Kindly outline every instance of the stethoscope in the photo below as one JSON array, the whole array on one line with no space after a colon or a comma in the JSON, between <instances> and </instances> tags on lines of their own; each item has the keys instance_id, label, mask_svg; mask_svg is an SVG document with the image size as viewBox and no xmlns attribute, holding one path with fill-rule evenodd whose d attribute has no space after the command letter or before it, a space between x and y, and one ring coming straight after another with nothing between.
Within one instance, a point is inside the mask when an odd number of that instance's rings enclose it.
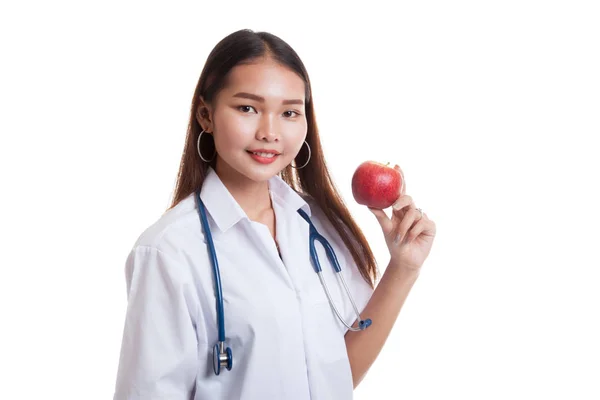
<instances>
[{"instance_id":1,"label":"stethoscope","mask_svg":"<svg viewBox=\"0 0 600 400\"><path fill-rule=\"evenodd\" d=\"M328 241L321 235L318 232L308 216L301 208L296 211L310 224L309 235L309 243L310 255L315 271L318 276L330 303L333 308L338 319L351 331L360 331L365 329L371 325L371 319L363 320L353 299L343 276L341 273L341 269L334 251ZM204 205L200 197L200 191L196 191L196 197L198 205L198 211L203 229L205 233L213 269L215 284L216 303L218 330L218 342L213 349L213 367L216 375L220 374L221 367L231 370L233 362L233 358L231 348L225 348L225 331L222 290L217 257ZM322 275L322 271L315 245L315 241L319 241L323 246L330 262L335 270L337 278L343 285L357 316L358 323L358 327L354 328L346 323L335 305Z\"/></svg>"}]
</instances>

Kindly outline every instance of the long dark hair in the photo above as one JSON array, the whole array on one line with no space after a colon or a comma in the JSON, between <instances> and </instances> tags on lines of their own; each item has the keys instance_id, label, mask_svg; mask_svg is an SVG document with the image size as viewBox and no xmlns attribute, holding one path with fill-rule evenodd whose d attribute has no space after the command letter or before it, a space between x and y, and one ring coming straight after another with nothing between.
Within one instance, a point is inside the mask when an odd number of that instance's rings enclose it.
<instances>
[{"instance_id":1,"label":"long dark hair","mask_svg":"<svg viewBox=\"0 0 600 400\"><path fill-rule=\"evenodd\" d=\"M340 236L350 252L363 278L373 287L378 277L376 261L366 238L352 217L337 190L326 165L316 123L309 76L297 53L283 40L273 34L245 29L230 34L220 41L210 53L200 76L192 101L189 124L175 190L170 209L201 187L207 174L209 165L216 169L216 156L209 164L201 160L197 152L197 141L202 129L197 119L197 113L201 96L207 104L211 104L225 84L228 73L235 66L261 58L268 57L297 73L305 81L305 107L308 130L306 140L311 149L311 160L304 168L295 169L288 165L281 173L281 178L296 192L312 197L320 207ZM203 137L200 146L202 155L212 155L215 151L214 141ZM308 157L308 149L303 145L297 157L297 165L303 165Z\"/></svg>"}]
</instances>

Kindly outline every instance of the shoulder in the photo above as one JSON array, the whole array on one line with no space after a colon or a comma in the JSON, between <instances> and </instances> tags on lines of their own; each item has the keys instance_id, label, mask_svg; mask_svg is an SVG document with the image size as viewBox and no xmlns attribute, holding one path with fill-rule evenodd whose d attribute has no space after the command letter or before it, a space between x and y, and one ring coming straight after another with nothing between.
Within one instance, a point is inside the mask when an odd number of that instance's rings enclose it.
<instances>
[{"instance_id":1,"label":"shoulder","mask_svg":"<svg viewBox=\"0 0 600 400\"><path fill-rule=\"evenodd\" d=\"M199 241L203 240L203 233L201 229L198 215L195 206L195 197L192 193L174 207L166 211L153 223L144 229L134 243L128 254L125 265L126 278L128 287L140 276L145 276L149 283L154 282L188 282L193 281L191 260L199 257L191 253L200 251L203 247L198 245Z\"/></svg>"},{"instance_id":2,"label":"shoulder","mask_svg":"<svg viewBox=\"0 0 600 400\"><path fill-rule=\"evenodd\" d=\"M325 235L325 232L320 231L325 230L328 234L333 233L329 231L335 232L335 228L317 201L311 196L307 194L299 194L305 201L308 205L310 209L310 217L311 221L317 229L321 234Z\"/></svg>"},{"instance_id":3,"label":"shoulder","mask_svg":"<svg viewBox=\"0 0 600 400\"><path fill-rule=\"evenodd\" d=\"M307 203L310 209L311 213L311 219L318 219L319 221L323 219L328 219L316 199L314 199L311 195L304 193L298 193L303 200Z\"/></svg>"},{"instance_id":4,"label":"shoulder","mask_svg":"<svg viewBox=\"0 0 600 400\"><path fill-rule=\"evenodd\" d=\"M311 211L311 220L317 228L321 227L329 234L333 235L337 238L341 236L332 222L326 214L323 209L315 199L311 196L307 194L301 194L301 196L306 202L308 204ZM349 232L346 227L345 223L338 217L334 215L333 217L336 222L345 232Z\"/></svg>"},{"instance_id":5,"label":"shoulder","mask_svg":"<svg viewBox=\"0 0 600 400\"><path fill-rule=\"evenodd\" d=\"M318 232L329 240L336 250L339 249L345 256L347 258L349 254L348 248L344 242L340 233L319 204L312 196L305 194L301 194L301 195L309 206L311 211L311 221L315 226ZM343 221L337 217L333 216L338 225L346 233L350 232L348 231Z\"/></svg>"},{"instance_id":6,"label":"shoulder","mask_svg":"<svg viewBox=\"0 0 600 400\"><path fill-rule=\"evenodd\" d=\"M183 246L190 240L190 235L202 235L201 230L197 229L200 225L195 206L195 198L193 193L181 201L174 207L166 211L154 222L149 226L145 228L135 241L133 246L133 250L140 249L152 249L158 252L171 256L176 255Z\"/></svg>"}]
</instances>

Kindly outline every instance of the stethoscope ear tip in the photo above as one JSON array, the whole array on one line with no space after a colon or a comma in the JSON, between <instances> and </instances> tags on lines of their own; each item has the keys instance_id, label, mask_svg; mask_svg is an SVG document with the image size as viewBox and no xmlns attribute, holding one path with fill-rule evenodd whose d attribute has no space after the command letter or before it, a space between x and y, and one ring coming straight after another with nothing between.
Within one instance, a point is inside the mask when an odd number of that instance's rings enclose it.
<instances>
[{"instance_id":1,"label":"stethoscope ear tip","mask_svg":"<svg viewBox=\"0 0 600 400\"><path fill-rule=\"evenodd\" d=\"M370 319L365 319L367 320L363 320L359 321L359 326L360 330L363 330L367 328L372 324L372 320Z\"/></svg>"}]
</instances>

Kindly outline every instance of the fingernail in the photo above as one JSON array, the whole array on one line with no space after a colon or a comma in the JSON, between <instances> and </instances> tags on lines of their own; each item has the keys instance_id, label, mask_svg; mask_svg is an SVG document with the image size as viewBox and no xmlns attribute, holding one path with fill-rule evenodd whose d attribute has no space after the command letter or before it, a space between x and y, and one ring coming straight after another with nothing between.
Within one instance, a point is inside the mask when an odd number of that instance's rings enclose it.
<instances>
[{"instance_id":1,"label":"fingernail","mask_svg":"<svg viewBox=\"0 0 600 400\"><path fill-rule=\"evenodd\" d=\"M400 242L401 236L399 235L397 235L394 240L394 244L398 244Z\"/></svg>"}]
</instances>

